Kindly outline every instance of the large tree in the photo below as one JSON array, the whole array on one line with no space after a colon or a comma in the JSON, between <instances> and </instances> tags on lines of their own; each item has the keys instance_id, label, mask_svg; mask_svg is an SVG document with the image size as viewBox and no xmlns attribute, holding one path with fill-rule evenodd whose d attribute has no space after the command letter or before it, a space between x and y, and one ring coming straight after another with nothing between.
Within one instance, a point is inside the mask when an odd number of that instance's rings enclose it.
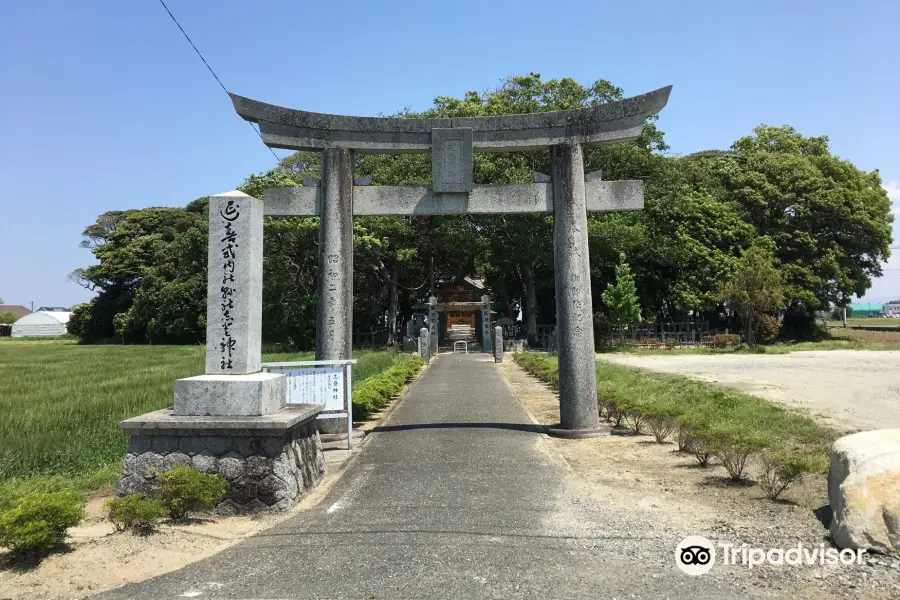
<instances>
[{"instance_id":1,"label":"large tree","mask_svg":"<svg viewBox=\"0 0 900 600\"><path fill-rule=\"evenodd\" d=\"M740 211L741 217L755 228L757 234L771 239L786 282L785 294L788 313L809 316L812 312L839 303L851 295L862 296L875 278L882 274L882 264L890 255L892 213L890 202L877 171L868 173L829 152L828 137L804 137L793 128L759 125L752 135L737 140L732 147L733 152L714 159L709 167L719 178L726 192L728 201Z\"/></svg>"}]
</instances>

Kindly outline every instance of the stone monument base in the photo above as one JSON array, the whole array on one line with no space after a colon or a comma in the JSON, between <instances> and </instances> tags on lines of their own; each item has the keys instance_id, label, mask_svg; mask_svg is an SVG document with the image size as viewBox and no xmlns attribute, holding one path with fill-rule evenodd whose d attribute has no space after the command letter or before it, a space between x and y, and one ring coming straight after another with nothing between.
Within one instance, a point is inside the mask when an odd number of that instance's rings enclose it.
<instances>
[{"instance_id":1,"label":"stone monument base","mask_svg":"<svg viewBox=\"0 0 900 600\"><path fill-rule=\"evenodd\" d=\"M131 437L117 491L119 496L142 492L150 495L158 483L157 473L179 466L189 466L202 472L219 474L229 482L227 497L216 507L216 513L225 515L287 510L308 493L321 479L325 471L325 462L315 418L323 407L317 404L294 404L268 415L256 417L238 416L178 416L169 408L123 421L120 425Z\"/></svg>"},{"instance_id":2,"label":"stone monument base","mask_svg":"<svg viewBox=\"0 0 900 600\"><path fill-rule=\"evenodd\" d=\"M244 375L204 375L175 380L174 389L174 415L238 416L259 416L274 413L284 407L286 402L286 380L283 374L258 372Z\"/></svg>"}]
</instances>

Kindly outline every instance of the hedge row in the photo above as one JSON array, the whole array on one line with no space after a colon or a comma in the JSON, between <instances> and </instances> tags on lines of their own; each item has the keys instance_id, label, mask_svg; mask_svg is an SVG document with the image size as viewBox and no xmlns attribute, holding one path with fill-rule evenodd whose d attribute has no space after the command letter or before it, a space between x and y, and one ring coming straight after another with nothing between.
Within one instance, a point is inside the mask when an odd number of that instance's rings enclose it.
<instances>
[{"instance_id":1,"label":"hedge row","mask_svg":"<svg viewBox=\"0 0 900 600\"><path fill-rule=\"evenodd\" d=\"M384 408L388 405L392 396L402 390L403 386L417 374L424 364L424 360L415 355L401 355L393 365L381 373L367 378L352 390L353 415L355 419L365 419L375 412Z\"/></svg>"},{"instance_id":2,"label":"hedge row","mask_svg":"<svg viewBox=\"0 0 900 600\"><path fill-rule=\"evenodd\" d=\"M713 458L718 458L733 480L744 480L750 459L757 459L763 469L757 482L772 500L807 473L824 473L828 466L828 449L837 434L798 413L762 399L678 376L660 374L605 363L597 369L599 414L617 427L629 426L637 433L652 433L659 444L671 437L677 440L680 450L691 454L704 467ZM560 382L556 359L540 354L515 354L514 359L532 375L556 388Z\"/></svg>"}]
</instances>

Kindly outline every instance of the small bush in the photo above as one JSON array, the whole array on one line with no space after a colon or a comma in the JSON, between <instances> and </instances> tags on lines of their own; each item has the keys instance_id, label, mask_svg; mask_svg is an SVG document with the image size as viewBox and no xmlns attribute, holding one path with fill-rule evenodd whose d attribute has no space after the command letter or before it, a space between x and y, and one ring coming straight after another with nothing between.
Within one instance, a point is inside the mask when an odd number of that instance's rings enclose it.
<instances>
[{"instance_id":1,"label":"small bush","mask_svg":"<svg viewBox=\"0 0 900 600\"><path fill-rule=\"evenodd\" d=\"M607 409L608 419L612 424L614 428L618 428L622 426L622 422L626 415L625 407L624 403L615 400L611 400L606 403Z\"/></svg>"},{"instance_id":2,"label":"small bush","mask_svg":"<svg viewBox=\"0 0 900 600\"><path fill-rule=\"evenodd\" d=\"M703 419L708 417L708 414L698 411L696 414L686 415L680 419L680 432L684 437L679 440L685 451L692 455L702 467L707 467L710 459L714 454L714 449L710 443L710 434L709 427Z\"/></svg>"},{"instance_id":3,"label":"small bush","mask_svg":"<svg viewBox=\"0 0 900 600\"><path fill-rule=\"evenodd\" d=\"M750 429L741 430L730 426L727 430L719 430L715 435L713 445L715 449L715 454L720 460L733 481L739 481L743 479L750 456L765 448L771 442L761 432Z\"/></svg>"},{"instance_id":4,"label":"small bush","mask_svg":"<svg viewBox=\"0 0 900 600\"><path fill-rule=\"evenodd\" d=\"M713 348L722 349L730 347L737 347L740 343L740 335L736 334L716 334L706 339Z\"/></svg>"},{"instance_id":5,"label":"small bush","mask_svg":"<svg viewBox=\"0 0 900 600\"><path fill-rule=\"evenodd\" d=\"M203 473L186 466L179 466L157 475L162 482L157 491L158 500L173 520L183 520L189 511L195 511L208 510L212 508L225 497L228 487L228 482L219 475Z\"/></svg>"},{"instance_id":6,"label":"small bush","mask_svg":"<svg viewBox=\"0 0 900 600\"><path fill-rule=\"evenodd\" d=\"M709 446L708 440L701 436L690 435L688 443L688 451L697 461L701 467L707 467L709 462L713 455L713 451Z\"/></svg>"},{"instance_id":7,"label":"small bush","mask_svg":"<svg viewBox=\"0 0 900 600\"><path fill-rule=\"evenodd\" d=\"M671 434L675 429L677 425L677 421L675 417L671 415L661 414L653 414L647 418L647 424L650 431L657 443L662 444Z\"/></svg>"},{"instance_id":8,"label":"small bush","mask_svg":"<svg viewBox=\"0 0 900 600\"><path fill-rule=\"evenodd\" d=\"M824 471L824 466L827 462L824 456L811 453L805 453L801 451L782 454L771 454L767 453L762 455L763 471L758 482L761 488L771 500L775 500L788 488L801 480L805 474Z\"/></svg>"},{"instance_id":9,"label":"small bush","mask_svg":"<svg viewBox=\"0 0 900 600\"><path fill-rule=\"evenodd\" d=\"M756 341L762 344L771 344L775 343L779 336L780 330L780 324L777 317L768 314L764 314L759 317L759 322L757 326Z\"/></svg>"},{"instance_id":10,"label":"small bush","mask_svg":"<svg viewBox=\"0 0 900 600\"><path fill-rule=\"evenodd\" d=\"M603 397L598 394L598 407L599 415L601 419L608 420L609 416L609 404Z\"/></svg>"},{"instance_id":11,"label":"small bush","mask_svg":"<svg viewBox=\"0 0 900 600\"><path fill-rule=\"evenodd\" d=\"M678 426L677 443L677 452L689 452L691 439L687 428Z\"/></svg>"},{"instance_id":12,"label":"small bush","mask_svg":"<svg viewBox=\"0 0 900 600\"><path fill-rule=\"evenodd\" d=\"M145 533L151 531L159 520L168 513L159 500L145 498L143 494L133 494L127 496L110 499L107 503L109 511L109 517L119 532L129 529L136 533Z\"/></svg>"},{"instance_id":13,"label":"small bush","mask_svg":"<svg viewBox=\"0 0 900 600\"><path fill-rule=\"evenodd\" d=\"M643 411L639 408L633 408L627 412L628 421L634 433L639 435L642 434L642 428L644 424L644 416Z\"/></svg>"},{"instance_id":14,"label":"small bush","mask_svg":"<svg viewBox=\"0 0 900 600\"><path fill-rule=\"evenodd\" d=\"M674 349L680 347L680 343L678 339L669 337L671 338L666 338L664 345L666 349Z\"/></svg>"},{"instance_id":15,"label":"small bush","mask_svg":"<svg viewBox=\"0 0 900 600\"><path fill-rule=\"evenodd\" d=\"M84 518L84 503L76 492L70 492L32 493L21 498L16 506L0 515L0 545L7 547L14 553L31 556L43 556L65 540L67 529L76 525Z\"/></svg>"}]
</instances>

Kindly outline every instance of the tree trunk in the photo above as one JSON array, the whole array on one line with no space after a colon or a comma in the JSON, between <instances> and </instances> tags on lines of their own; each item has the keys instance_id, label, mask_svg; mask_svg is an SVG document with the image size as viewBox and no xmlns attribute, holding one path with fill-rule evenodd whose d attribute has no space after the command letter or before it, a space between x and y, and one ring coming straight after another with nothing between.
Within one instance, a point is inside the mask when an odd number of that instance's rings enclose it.
<instances>
[{"instance_id":1,"label":"tree trunk","mask_svg":"<svg viewBox=\"0 0 900 600\"><path fill-rule=\"evenodd\" d=\"M523 274L526 296L524 313L525 317L526 337L530 345L534 344L536 340L537 318L537 310L538 312L536 290L533 271L529 265L523 266Z\"/></svg>"},{"instance_id":2,"label":"tree trunk","mask_svg":"<svg viewBox=\"0 0 900 600\"><path fill-rule=\"evenodd\" d=\"M397 343L396 336L396 322L398 307L398 286L397 282L400 274L400 265L399 261L394 261L391 273L391 279L389 283L389 289L388 328L388 345L392 346Z\"/></svg>"}]
</instances>

